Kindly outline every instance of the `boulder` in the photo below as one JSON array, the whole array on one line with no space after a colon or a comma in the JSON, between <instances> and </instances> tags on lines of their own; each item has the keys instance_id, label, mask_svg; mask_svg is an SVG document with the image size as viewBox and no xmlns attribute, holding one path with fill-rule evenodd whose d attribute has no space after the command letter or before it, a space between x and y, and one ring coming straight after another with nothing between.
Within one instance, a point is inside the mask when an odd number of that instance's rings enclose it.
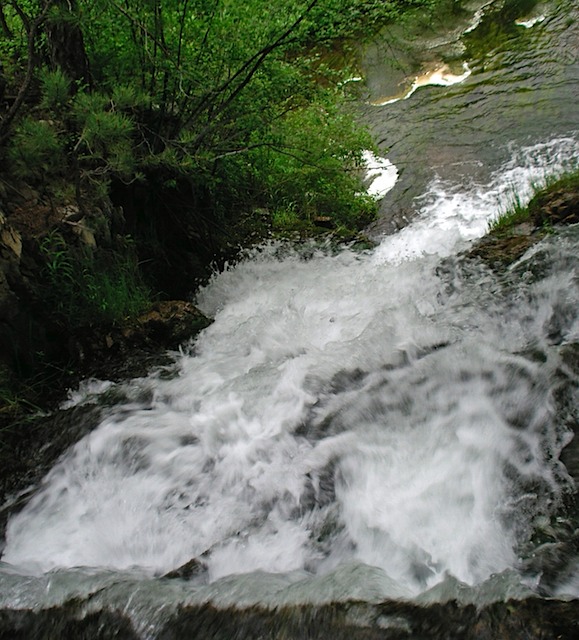
<instances>
[{"instance_id":1,"label":"boulder","mask_svg":"<svg viewBox=\"0 0 579 640\"><path fill-rule=\"evenodd\" d=\"M563 187L554 191L547 190L536 195L529 204L529 210L533 217L534 223L538 228L545 225L572 224L579 222L579 188L567 188Z\"/></svg>"},{"instance_id":2,"label":"boulder","mask_svg":"<svg viewBox=\"0 0 579 640\"><path fill-rule=\"evenodd\" d=\"M211 320L204 315L190 302L179 300L157 302L147 311L138 317L117 325L78 328L69 338L68 343L69 358L76 365L80 378L93 376L114 380L145 375L150 368L163 363L166 358L166 351L175 349L196 336L198 332L210 324Z\"/></svg>"}]
</instances>

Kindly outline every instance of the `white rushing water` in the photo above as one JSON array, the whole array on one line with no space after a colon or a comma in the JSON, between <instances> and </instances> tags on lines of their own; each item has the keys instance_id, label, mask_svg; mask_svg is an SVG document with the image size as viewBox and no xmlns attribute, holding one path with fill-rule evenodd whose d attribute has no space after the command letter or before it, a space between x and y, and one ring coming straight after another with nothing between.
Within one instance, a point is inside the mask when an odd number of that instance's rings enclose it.
<instances>
[{"instance_id":1,"label":"white rushing water","mask_svg":"<svg viewBox=\"0 0 579 640\"><path fill-rule=\"evenodd\" d=\"M18 606L69 591L58 583L77 580L78 571L43 573L80 567L99 586L111 580L109 570L129 572L137 580L164 573L198 557L208 571L188 597L239 602L313 601L346 597L415 596L451 579L477 586L518 568L518 545L527 539L533 518L545 512L569 480L557 457L568 436L552 427L552 374L560 363L552 343L553 317L560 318L559 342L577 340L577 281L569 260L554 274L536 282L522 271L517 291L502 295L499 281L481 264L462 265L452 256L484 231L513 188L524 195L546 172L564 168L579 156L577 139L571 135L517 151L487 185L449 185L435 179L421 202L421 215L403 232L385 239L375 251L330 253L313 248L299 252L278 246L265 248L219 275L199 294L198 305L216 321L200 335L192 349L176 357L175 376L152 375L120 387L127 400L107 411L101 426L76 445L50 473L39 492L8 524L1 606ZM525 355L530 349L543 354L540 362ZM574 252L560 239L560 251Z\"/></svg>"},{"instance_id":2,"label":"white rushing water","mask_svg":"<svg viewBox=\"0 0 579 640\"><path fill-rule=\"evenodd\" d=\"M395 186L398 178L398 171L396 167L389 159L377 156L369 151L364 151L363 158L365 166L367 189L368 194L379 200Z\"/></svg>"}]
</instances>

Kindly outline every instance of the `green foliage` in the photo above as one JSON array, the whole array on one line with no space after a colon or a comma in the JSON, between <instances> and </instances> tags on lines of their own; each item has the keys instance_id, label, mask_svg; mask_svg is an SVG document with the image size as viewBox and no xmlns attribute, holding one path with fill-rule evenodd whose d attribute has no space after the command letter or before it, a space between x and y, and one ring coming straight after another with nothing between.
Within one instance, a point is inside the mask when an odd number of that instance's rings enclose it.
<instances>
[{"instance_id":1,"label":"green foliage","mask_svg":"<svg viewBox=\"0 0 579 640\"><path fill-rule=\"evenodd\" d=\"M54 232L46 236L42 241L40 245L40 249L46 260L46 267L49 279L53 283L72 283L75 276L75 265L68 246L61 234Z\"/></svg>"},{"instance_id":2,"label":"green foliage","mask_svg":"<svg viewBox=\"0 0 579 640\"><path fill-rule=\"evenodd\" d=\"M57 174L62 169L62 159L63 145L52 121L36 120L28 116L17 125L8 152L12 173L21 178L33 180L43 179L49 176Z\"/></svg>"},{"instance_id":3,"label":"green foliage","mask_svg":"<svg viewBox=\"0 0 579 640\"><path fill-rule=\"evenodd\" d=\"M93 158L100 158L108 162L112 170L121 173L130 173L133 167L130 135L133 129L133 122L124 114L104 111L99 113L93 113L88 116L80 138L85 144Z\"/></svg>"},{"instance_id":4,"label":"green foliage","mask_svg":"<svg viewBox=\"0 0 579 640\"><path fill-rule=\"evenodd\" d=\"M93 94L79 93L75 98L73 105L73 111L81 129L76 147L79 151L79 159L86 162L89 168L98 168L100 175L111 174L130 179L135 171L135 160L132 136L135 126L131 116L121 111L116 111L111 101L107 96L97 93ZM117 99L129 98L128 93L121 90L118 94ZM128 104L124 101L123 108Z\"/></svg>"},{"instance_id":5,"label":"green foliage","mask_svg":"<svg viewBox=\"0 0 579 640\"><path fill-rule=\"evenodd\" d=\"M116 111L122 112L124 111L131 112L139 109L143 109L150 106L150 97L138 87L133 84L120 84L114 86L112 91L111 100L112 108Z\"/></svg>"},{"instance_id":6,"label":"green foliage","mask_svg":"<svg viewBox=\"0 0 579 640\"><path fill-rule=\"evenodd\" d=\"M109 99L105 94L97 92L92 93L86 92L79 92L75 97L72 106L72 114L77 122L81 127L85 124L87 119L92 115L106 110L109 104Z\"/></svg>"},{"instance_id":7,"label":"green foliage","mask_svg":"<svg viewBox=\"0 0 579 640\"><path fill-rule=\"evenodd\" d=\"M152 298L151 293L141 280L136 261L132 255L121 257L115 254L87 264L84 268L82 274L82 284L85 288L84 296L88 310L92 310L95 315L87 314L87 319L96 317L109 322L114 322L130 317L136 317L146 309L151 303Z\"/></svg>"},{"instance_id":8,"label":"green foliage","mask_svg":"<svg viewBox=\"0 0 579 640\"><path fill-rule=\"evenodd\" d=\"M93 154L98 153L106 154L109 149L113 148L117 145L128 141L133 129L133 124L130 118L124 114L111 111L89 112L85 121L83 130L81 134L81 140L89 147Z\"/></svg>"},{"instance_id":9,"label":"green foliage","mask_svg":"<svg viewBox=\"0 0 579 640\"><path fill-rule=\"evenodd\" d=\"M298 219L309 222L318 217L329 217L337 227L343 226L349 229L361 229L373 219L377 210L376 202L364 192L362 184L363 171L362 150L374 147L369 133L358 126L332 95L323 102L318 101L291 112L273 128L272 144L257 148L254 154L254 180L260 181L267 199L264 204L274 211L286 212L291 211Z\"/></svg>"},{"instance_id":10,"label":"green foliage","mask_svg":"<svg viewBox=\"0 0 579 640\"><path fill-rule=\"evenodd\" d=\"M54 71L44 70L41 74L41 83L42 95L40 105L42 109L53 110L58 111L66 105L70 96L70 81L59 68Z\"/></svg>"},{"instance_id":11,"label":"green foliage","mask_svg":"<svg viewBox=\"0 0 579 640\"><path fill-rule=\"evenodd\" d=\"M280 4L264 0L147 0L90 0L70 2L59 2L42 22L36 45L42 64L53 67L54 59L47 60L55 25L79 28L91 69L92 87L76 86L72 97L68 77L59 69L40 73L41 99L29 106L39 122L24 118L13 131L11 152L20 175L67 169L74 175L78 193L106 195L111 181L149 180L151 184L168 184L187 179L195 198L201 197L209 223L224 226L241 212L261 206L273 211L292 211L305 224L317 216L330 217L336 227L359 228L371 221L377 204L362 193L361 151L372 146L370 136L356 125L354 117L348 112L340 86L351 70L337 71L324 62L324 49L344 40L371 37L387 22L419 7L428 9L441 0L287 0ZM44 4L31 1L18 3L28 18L19 16L11 3L3 11L13 31L12 49L26 59L26 24L41 14ZM0 48L3 65L11 54Z\"/></svg>"},{"instance_id":12,"label":"green foliage","mask_svg":"<svg viewBox=\"0 0 579 640\"><path fill-rule=\"evenodd\" d=\"M371 37L384 25L395 20L399 20L414 9L430 10L442 0L326 0L315 7L308 21L305 30L310 41L316 44L329 42L330 43L338 39L360 38L367 39Z\"/></svg>"},{"instance_id":13,"label":"green foliage","mask_svg":"<svg viewBox=\"0 0 579 640\"><path fill-rule=\"evenodd\" d=\"M488 226L489 231L499 235L503 233L508 232L517 225L525 222L530 219L530 213L528 207L522 203L521 199L518 193L513 190L510 203L505 210L498 215L495 219L491 220Z\"/></svg>"},{"instance_id":14,"label":"green foliage","mask_svg":"<svg viewBox=\"0 0 579 640\"><path fill-rule=\"evenodd\" d=\"M283 208L279 207L272 212L272 224L275 231L286 232L294 231L300 229L304 222L294 207Z\"/></svg>"},{"instance_id":15,"label":"green foliage","mask_svg":"<svg viewBox=\"0 0 579 640\"><path fill-rule=\"evenodd\" d=\"M12 3L5 2L0 4L0 9L3 13L10 35L3 33L3 37L0 37L0 57L6 74L14 74L20 71L22 67L26 64L27 55L26 51L27 47L27 40L25 28Z\"/></svg>"},{"instance_id":16,"label":"green foliage","mask_svg":"<svg viewBox=\"0 0 579 640\"><path fill-rule=\"evenodd\" d=\"M113 253L105 252L95 255L85 252L75 252L58 232L52 232L41 243L41 251L45 258L47 281L42 292L42 297L54 310L55 314L63 324L72 326L119 322L124 319L137 316L150 305L152 298L151 292L141 279L137 261L129 245L124 253L117 252Z\"/></svg>"}]
</instances>

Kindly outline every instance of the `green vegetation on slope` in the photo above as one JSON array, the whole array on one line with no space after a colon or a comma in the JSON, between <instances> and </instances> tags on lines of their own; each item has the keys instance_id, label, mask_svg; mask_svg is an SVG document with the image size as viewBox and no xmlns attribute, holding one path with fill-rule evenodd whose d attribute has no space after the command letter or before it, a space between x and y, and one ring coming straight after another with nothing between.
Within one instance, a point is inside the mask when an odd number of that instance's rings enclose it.
<instances>
[{"instance_id":1,"label":"green vegetation on slope","mask_svg":"<svg viewBox=\"0 0 579 640\"><path fill-rule=\"evenodd\" d=\"M140 313L152 299L188 296L216 260L230 259L244 246L272 234L313 233L319 221L343 238L366 226L376 213L376 202L363 191L362 151L374 148L370 134L358 125L349 107L354 84L343 82L357 73L343 60L336 64L333 51L348 52L391 20L400 20L410 12L456 3L452 0L214 0L9 0L0 4L0 214L22 243L22 255L9 254L10 284L0 278L0 298L12 304L0 346L0 369L30 376L41 366L66 367L67 338L77 330L112 323L118 325Z\"/></svg>"},{"instance_id":2,"label":"green vegetation on slope","mask_svg":"<svg viewBox=\"0 0 579 640\"><path fill-rule=\"evenodd\" d=\"M361 152L372 144L369 134L356 125L346 109L347 99L340 83L350 71L337 71L324 62L324 52L336 43L374 33L381 24L417 7L433 7L434 0L285 0L281 2L222 0L90 0L22 0L3 3L0 16L4 36L0 45L1 80L5 86L0 125L0 143L9 148L4 171L49 189L55 181L73 178L80 207L109 193L111 185L139 185L169 192L189 191L191 210L184 223L199 227L201 216L212 226L234 222L235 212L254 206L294 211L306 220L314 216L330 216L338 226L363 227L371 216L374 204L360 193Z\"/></svg>"},{"instance_id":3,"label":"green vegetation on slope","mask_svg":"<svg viewBox=\"0 0 579 640\"><path fill-rule=\"evenodd\" d=\"M551 216L547 215L543 209L545 204L560 192L567 193L579 192L579 168L560 175L546 178L543 184L534 186L534 195L526 206L522 203L518 194L514 193L511 205L495 219L489 223L489 232L495 235L510 235L518 225L529 222L534 225L549 226L556 222Z\"/></svg>"},{"instance_id":4,"label":"green vegetation on slope","mask_svg":"<svg viewBox=\"0 0 579 640\"><path fill-rule=\"evenodd\" d=\"M41 251L46 259L46 270L43 286L43 302L51 307L55 319L65 326L72 327L120 322L127 318L135 317L147 309L153 296L142 280L134 253L134 248L127 242L124 252L102 252L94 256L85 249L73 250L60 233L52 232L45 236L41 244Z\"/></svg>"}]
</instances>

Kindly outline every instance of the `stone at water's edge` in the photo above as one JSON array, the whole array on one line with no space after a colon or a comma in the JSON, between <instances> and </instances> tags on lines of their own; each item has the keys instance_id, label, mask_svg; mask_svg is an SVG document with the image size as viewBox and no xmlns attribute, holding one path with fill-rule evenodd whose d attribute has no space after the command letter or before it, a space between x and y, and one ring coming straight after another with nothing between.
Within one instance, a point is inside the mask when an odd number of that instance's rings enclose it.
<instances>
[{"instance_id":1,"label":"stone at water's edge","mask_svg":"<svg viewBox=\"0 0 579 640\"><path fill-rule=\"evenodd\" d=\"M135 319L128 320L120 325L81 328L70 337L68 344L70 356L83 372L83 377L99 377L111 380L117 380L146 375L149 369L163 361L166 350L177 349L180 345L193 338L212 321L203 314L190 302L179 300L158 302L152 305L150 309Z\"/></svg>"},{"instance_id":2,"label":"stone at water's edge","mask_svg":"<svg viewBox=\"0 0 579 640\"><path fill-rule=\"evenodd\" d=\"M197 606L182 607L170 614L156 627L148 627L146 637L152 640L243 640L356 640L500 640L573 639L579 634L578 601L561 602L530 598L526 600L495 603L479 609L473 605L462 606L452 602L421 607L411 603L391 601L375 604L359 602L339 602L318 606L306 605L275 608L252 607L244 609L229 608L221 609L209 604ZM82 602L72 601L61 606L39 611L0 611L0 640L51 640L55 638L105 640L120 638L131 640L141 637L124 612L103 609L84 614Z\"/></svg>"},{"instance_id":3,"label":"stone at water's edge","mask_svg":"<svg viewBox=\"0 0 579 640\"><path fill-rule=\"evenodd\" d=\"M179 567L163 575L162 577L168 579L188 579L202 574L207 571L207 566L200 560L196 558L193 558Z\"/></svg>"},{"instance_id":4,"label":"stone at water's edge","mask_svg":"<svg viewBox=\"0 0 579 640\"><path fill-rule=\"evenodd\" d=\"M540 193L535 196L529 204L529 210L533 217L535 226L540 227L546 224L573 224L579 222L579 188L569 189L562 188L550 193Z\"/></svg>"},{"instance_id":5,"label":"stone at water's edge","mask_svg":"<svg viewBox=\"0 0 579 640\"><path fill-rule=\"evenodd\" d=\"M532 246L545 237L546 228L552 228L558 225L567 225L579 223L579 188L574 188L561 188L554 191L541 191L531 200L528 206L529 214L529 221L518 224L507 231L490 232L480 240L467 252L467 256L480 259L494 269L500 271L520 258Z\"/></svg>"},{"instance_id":6,"label":"stone at water's edge","mask_svg":"<svg viewBox=\"0 0 579 640\"><path fill-rule=\"evenodd\" d=\"M486 236L475 245L467 254L471 257L475 257L480 259L494 269L500 271L521 257L532 246L543 236L533 235L529 233L524 235L514 235L507 237L500 237L492 235Z\"/></svg>"}]
</instances>

